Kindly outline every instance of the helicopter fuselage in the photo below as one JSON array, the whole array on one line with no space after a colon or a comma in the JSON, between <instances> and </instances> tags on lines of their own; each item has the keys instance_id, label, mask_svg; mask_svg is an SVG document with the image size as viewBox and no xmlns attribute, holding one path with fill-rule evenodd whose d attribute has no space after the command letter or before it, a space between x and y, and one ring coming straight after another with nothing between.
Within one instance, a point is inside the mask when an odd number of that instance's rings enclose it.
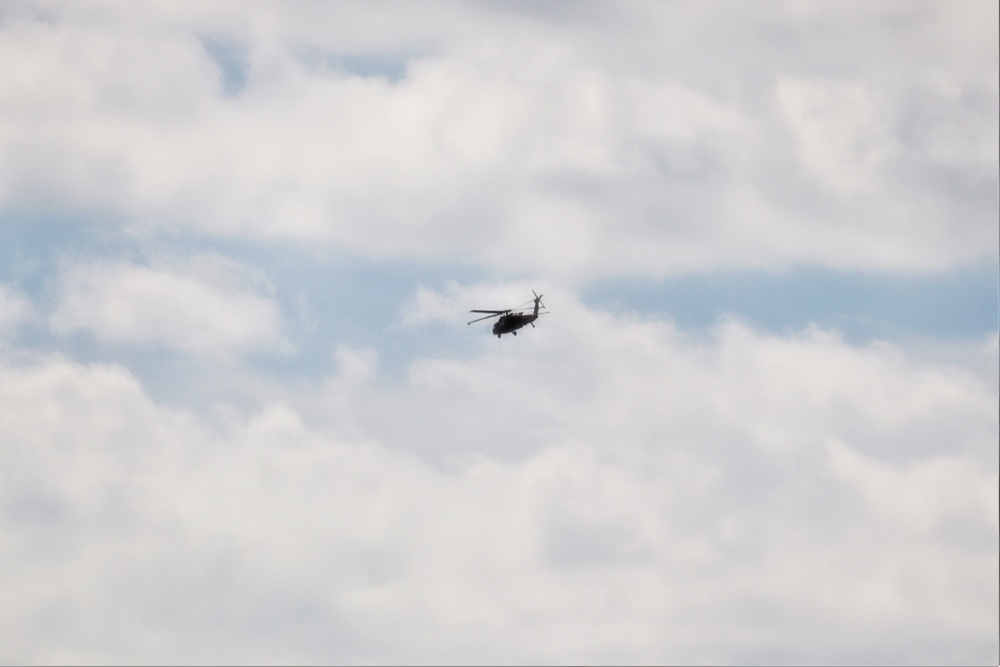
<instances>
[{"instance_id":1,"label":"helicopter fuselage","mask_svg":"<svg viewBox=\"0 0 1000 667\"><path fill-rule=\"evenodd\" d=\"M511 333L515 335L517 330L533 322L538 318L538 314L516 314L513 313L501 315L494 324L492 330L493 334L499 337L505 333Z\"/></svg>"}]
</instances>

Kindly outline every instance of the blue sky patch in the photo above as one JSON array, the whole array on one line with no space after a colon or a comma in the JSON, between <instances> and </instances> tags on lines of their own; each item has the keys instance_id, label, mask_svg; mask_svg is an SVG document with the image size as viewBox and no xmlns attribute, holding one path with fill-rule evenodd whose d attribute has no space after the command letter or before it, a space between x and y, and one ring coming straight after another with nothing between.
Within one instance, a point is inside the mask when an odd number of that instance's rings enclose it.
<instances>
[{"instance_id":1,"label":"blue sky patch","mask_svg":"<svg viewBox=\"0 0 1000 667\"><path fill-rule=\"evenodd\" d=\"M949 338L973 339L998 330L998 263L982 262L978 265L957 268L947 272L910 275L843 272L813 268L800 268L781 273L756 271L684 276L655 282L612 280L583 289L584 300L596 306L648 315L656 313L675 320L681 328L707 327L727 316L735 316L765 330L782 333L799 330L811 324L839 330L852 340L890 339L913 334Z\"/></svg>"}]
</instances>

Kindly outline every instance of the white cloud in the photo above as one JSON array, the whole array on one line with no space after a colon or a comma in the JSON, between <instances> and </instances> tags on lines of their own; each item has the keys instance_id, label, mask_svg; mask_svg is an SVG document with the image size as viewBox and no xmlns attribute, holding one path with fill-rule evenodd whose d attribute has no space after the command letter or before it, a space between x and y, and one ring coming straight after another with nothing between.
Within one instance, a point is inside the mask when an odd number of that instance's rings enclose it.
<instances>
[{"instance_id":1,"label":"white cloud","mask_svg":"<svg viewBox=\"0 0 1000 667\"><path fill-rule=\"evenodd\" d=\"M855 85L818 81L785 81L779 81L777 92L778 100L788 117L797 139L797 149L803 165L819 177L824 184L847 195L877 192L882 185L876 179L885 159L885 154L895 148L890 126L879 103L871 92Z\"/></svg>"},{"instance_id":2,"label":"white cloud","mask_svg":"<svg viewBox=\"0 0 1000 667\"><path fill-rule=\"evenodd\" d=\"M991 526L998 522L996 499L998 490L997 476L983 475L969 462L951 457L930 458L902 467L867 458L837 440L828 444L832 475L856 486L865 507L884 517L887 524L923 532L941 529L967 522Z\"/></svg>"},{"instance_id":3,"label":"white cloud","mask_svg":"<svg viewBox=\"0 0 1000 667\"><path fill-rule=\"evenodd\" d=\"M719 267L814 263L841 268L920 269L949 267L996 246L996 87L995 32L968 19L973 9L891 5L871 13L833 9L806 13L768 7L741 11L739 32L719 17L733 8L620 8L613 12L572 11L561 20L531 12L441 4L438 23L362 6L337 9L264 4L207 10L121 7L72 11L53 6L53 22L14 18L0 33L0 55L22 65L2 72L5 95L0 126L0 200L11 206L99 207L150 224L192 227L201 233L301 240L378 257L456 258L522 271L551 270L568 279L612 274L657 275ZM220 71L198 37L207 34L231 40L245 50L245 87L236 97L225 94ZM323 65L349 55L396 57L405 76L398 82ZM720 38L741 54L728 68L705 48ZM381 37L359 38L345 26L375 24ZM978 10L987 20L996 10L986 2Z\"/></svg>"},{"instance_id":4,"label":"white cloud","mask_svg":"<svg viewBox=\"0 0 1000 667\"><path fill-rule=\"evenodd\" d=\"M854 347L828 331L810 330L793 337L768 336L731 321L710 334L691 336L664 322L622 318L589 310L563 293L556 301L559 314L514 340L484 336L472 357L418 359L398 384L380 377L375 351L337 348L338 372L317 386L272 387L268 402L245 412L178 411L155 404L125 368L52 359L0 365L0 458L9 482L2 489L0 576L7 662L146 662L154 655L177 661L385 662L390 661L619 662L989 662L996 659L997 388L954 365L925 363L888 344ZM424 292L411 309L411 327L434 320L441 305L523 292L521 284Z\"/></svg>"},{"instance_id":5,"label":"white cloud","mask_svg":"<svg viewBox=\"0 0 1000 667\"><path fill-rule=\"evenodd\" d=\"M155 344L191 353L225 356L253 351L287 352L290 344L283 338L281 315L265 281L247 268L220 256L203 255L174 266L143 266L122 262L96 262L67 265L62 274L59 304L51 319L53 328L62 334L85 330L106 341L134 344Z\"/></svg>"},{"instance_id":6,"label":"white cloud","mask_svg":"<svg viewBox=\"0 0 1000 667\"><path fill-rule=\"evenodd\" d=\"M0 335L5 334L30 317L31 307L27 300L16 291L0 283Z\"/></svg>"}]
</instances>

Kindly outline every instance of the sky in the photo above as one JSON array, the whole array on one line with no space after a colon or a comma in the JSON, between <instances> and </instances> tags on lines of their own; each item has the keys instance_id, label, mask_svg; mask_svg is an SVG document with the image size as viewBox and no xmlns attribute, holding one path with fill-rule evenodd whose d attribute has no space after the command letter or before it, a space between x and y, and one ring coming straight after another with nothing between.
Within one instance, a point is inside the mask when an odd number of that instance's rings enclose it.
<instances>
[{"instance_id":1,"label":"sky","mask_svg":"<svg viewBox=\"0 0 1000 667\"><path fill-rule=\"evenodd\" d=\"M0 662L23 664L996 664L1000 659L998 344L1000 209L997 3L965 2L92 2L0 1ZM514 307L536 290L550 312L517 336L495 337L467 311Z\"/></svg>"}]
</instances>

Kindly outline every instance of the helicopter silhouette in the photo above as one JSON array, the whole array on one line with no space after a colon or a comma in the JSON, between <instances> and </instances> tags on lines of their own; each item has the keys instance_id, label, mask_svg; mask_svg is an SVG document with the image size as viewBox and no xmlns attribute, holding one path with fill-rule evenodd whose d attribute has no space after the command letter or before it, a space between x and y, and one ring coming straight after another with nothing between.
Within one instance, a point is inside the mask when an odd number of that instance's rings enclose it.
<instances>
[{"instance_id":1,"label":"helicopter silhouette","mask_svg":"<svg viewBox=\"0 0 1000 667\"><path fill-rule=\"evenodd\" d=\"M501 310L471 310L472 313L490 313L482 317L475 319L466 324L470 324L495 317L500 317L493 325L492 333L499 338L505 333L510 333L516 336L517 330L529 324L534 328L534 322L540 315L549 314L545 312L540 313L538 310L546 308L541 300L543 295L539 295L533 290L534 299L511 309ZM530 313L522 309L533 303L533 309Z\"/></svg>"}]
</instances>

